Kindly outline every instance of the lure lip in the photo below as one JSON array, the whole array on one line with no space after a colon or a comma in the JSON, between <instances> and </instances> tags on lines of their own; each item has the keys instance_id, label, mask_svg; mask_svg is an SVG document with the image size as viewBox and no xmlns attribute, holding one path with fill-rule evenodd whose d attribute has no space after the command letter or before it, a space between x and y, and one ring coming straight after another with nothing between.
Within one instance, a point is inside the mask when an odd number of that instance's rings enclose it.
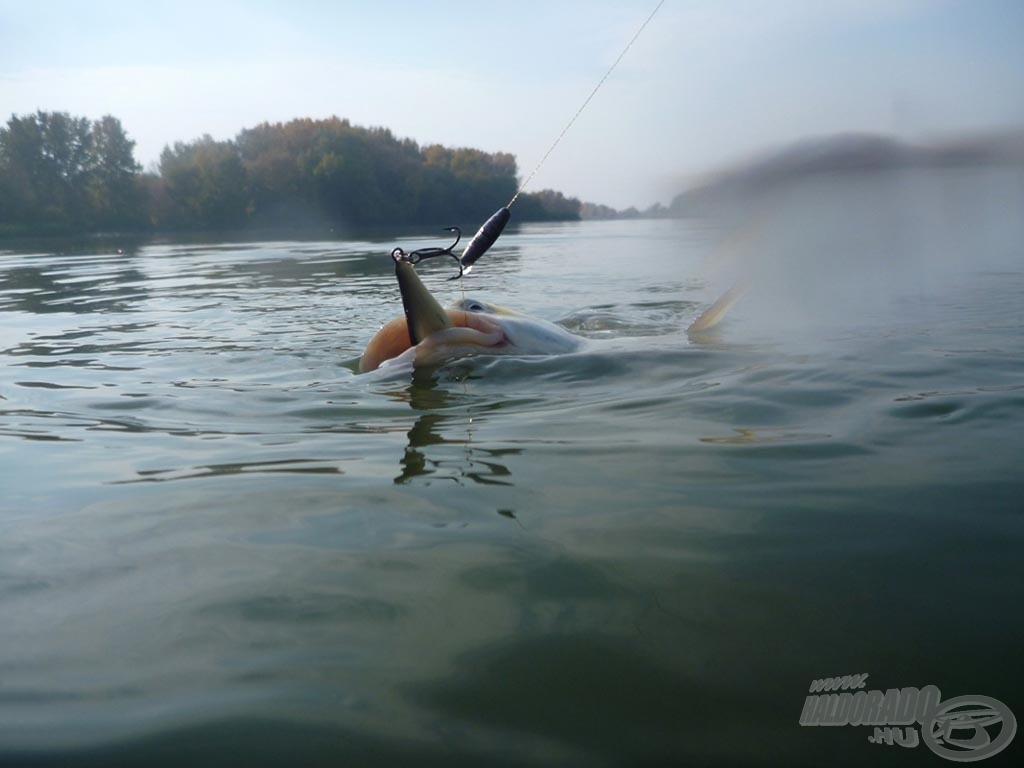
<instances>
[{"instance_id":1,"label":"lure lip","mask_svg":"<svg viewBox=\"0 0 1024 768\"><path fill-rule=\"evenodd\" d=\"M401 294L409 335L410 345L414 346L435 332L451 327L452 325L447 313L421 281L412 263L395 259L395 271Z\"/></svg>"}]
</instances>

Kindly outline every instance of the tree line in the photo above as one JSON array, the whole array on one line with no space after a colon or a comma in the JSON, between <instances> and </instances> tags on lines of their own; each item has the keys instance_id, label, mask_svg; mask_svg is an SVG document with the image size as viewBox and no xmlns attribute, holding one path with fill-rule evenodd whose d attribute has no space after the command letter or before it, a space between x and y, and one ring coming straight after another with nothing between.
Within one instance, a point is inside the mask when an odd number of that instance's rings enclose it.
<instances>
[{"instance_id":1,"label":"tree line","mask_svg":"<svg viewBox=\"0 0 1024 768\"><path fill-rule=\"evenodd\" d=\"M100 232L158 232L279 228L315 228L458 223L470 230L510 199L517 189L517 165L514 155L438 145L419 146L414 140L396 138L389 129L355 126L345 119L301 119L244 129L232 140L216 140L207 136L165 147L154 171L144 172L134 158L134 144L117 118L107 115L95 121L61 112L42 112L10 118L0 130L0 235L69 234ZM553 190L521 195L516 205L516 220L579 220L582 203Z\"/></svg>"}]
</instances>

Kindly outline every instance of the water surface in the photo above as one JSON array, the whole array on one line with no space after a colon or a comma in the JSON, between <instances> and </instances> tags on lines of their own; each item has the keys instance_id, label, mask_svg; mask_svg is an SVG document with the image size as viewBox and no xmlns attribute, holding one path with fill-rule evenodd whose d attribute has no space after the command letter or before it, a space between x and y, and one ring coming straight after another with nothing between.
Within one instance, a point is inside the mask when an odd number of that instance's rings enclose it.
<instances>
[{"instance_id":1,"label":"water surface","mask_svg":"<svg viewBox=\"0 0 1024 768\"><path fill-rule=\"evenodd\" d=\"M20 249L0 253L0 761L26 763L536 765L938 763L930 752L868 744L869 728L808 728L797 723L811 679L867 672L871 688L937 685L945 695L995 696L1024 718L1018 658L1022 634L1024 274L1020 176L960 176L919 189L911 179L832 183L779 214L773 231L744 241L755 287L715 334L692 340L683 330L733 279L718 225L703 220L535 225L509 230L466 282L466 292L562 323L590 340L580 353L553 357L477 357L420 374L355 375L354 362L377 327L401 310L387 255L392 246L433 245L432 234L392 241L252 242ZM420 270L444 301L461 295L440 263Z\"/></svg>"}]
</instances>

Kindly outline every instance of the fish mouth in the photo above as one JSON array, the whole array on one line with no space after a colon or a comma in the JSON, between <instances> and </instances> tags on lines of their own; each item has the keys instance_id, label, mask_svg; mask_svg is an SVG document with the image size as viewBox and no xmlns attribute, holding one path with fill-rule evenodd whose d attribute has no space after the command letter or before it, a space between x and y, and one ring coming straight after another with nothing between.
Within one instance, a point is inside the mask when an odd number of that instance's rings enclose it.
<instances>
[{"instance_id":1,"label":"fish mouth","mask_svg":"<svg viewBox=\"0 0 1024 768\"><path fill-rule=\"evenodd\" d=\"M448 314L424 285L417 274L413 265L407 261L395 260L395 271L401 294L409 335L410 343L413 347L436 332L452 327Z\"/></svg>"},{"instance_id":2,"label":"fish mouth","mask_svg":"<svg viewBox=\"0 0 1024 768\"><path fill-rule=\"evenodd\" d=\"M498 347L508 345L510 341L501 326L492 319L473 312L452 308L444 309L421 281L412 264L399 261L396 265L396 274L401 292L411 346L416 346L428 340L433 340L435 346L460 344L484 347Z\"/></svg>"},{"instance_id":3,"label":"fish mouth","mask_svg":"<svg viewBox=\"0 0 1024 768\"><path fill-rule=\"evenodd\" d=\"M500 325L485 317L469 312L452 309L448 309L447 314L451 326L434 331L413 347L415 366L424 368L440 365L447 361L477 354L486 354L510 345L510 340Z\"/></svg>"},{"instance_id":4,"label":"fish mouth","mask_svg":"<svg viewBox=\"0 0 1024 768\"><path fill-rule=\"evenodd\" d=\"M396 260L395 271L401 294L405 316L391 321L381 327L367 345L358 365L360 373L375 370L387 361L397 358L414 348L416 365L435 365L449 358L513 345L513 341L506 332L498 318L456 308L444 309L422 283L412 264Z\"/></svg>"},{"instance_id":5,"label":"fish mouth","mask_svg":"<svg viewBox=\"0 0 1024 768\"><path fill-rule=\"evenodd\" d=\"M438 338L448 339L448 343L454 343L492 349L511 346L512 342L502 325L495 322L493 317L487 317L472 313L449 309L448 314L454 328L438 335Z\"/></svg>"}]
</instances>

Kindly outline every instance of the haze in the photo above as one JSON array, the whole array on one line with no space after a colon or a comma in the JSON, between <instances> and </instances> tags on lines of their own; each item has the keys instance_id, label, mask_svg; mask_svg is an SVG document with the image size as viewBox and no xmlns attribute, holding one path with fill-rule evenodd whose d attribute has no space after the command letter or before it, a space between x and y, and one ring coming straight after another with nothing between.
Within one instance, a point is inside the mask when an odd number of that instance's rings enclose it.
<instances>
[{"instance_id":1,"label":"haze","mask_svg":"<svg viewBox=\"0 0 1024 768\"><path fill-rule=\"evenodd\" d=\"M516 3L318 2L28 3L0 0L0 107L6 115L56 109L92 118L114 114L137 143L135 156L145 167L155 162L165 144L209 134L222 140L261 122L338 115L360 125L383 126L419 142L515 153L522 176L529 172L653 7L656 2L520 2ZM1024 124L1024 5L1013 0L962 3L912 0L760 3L669 0L537 176L531 189L552 188L582 199L623 208L667 201L695 175L758 149L806 135L871 130L916 139Z\"/></svg>"}]
</instances>

